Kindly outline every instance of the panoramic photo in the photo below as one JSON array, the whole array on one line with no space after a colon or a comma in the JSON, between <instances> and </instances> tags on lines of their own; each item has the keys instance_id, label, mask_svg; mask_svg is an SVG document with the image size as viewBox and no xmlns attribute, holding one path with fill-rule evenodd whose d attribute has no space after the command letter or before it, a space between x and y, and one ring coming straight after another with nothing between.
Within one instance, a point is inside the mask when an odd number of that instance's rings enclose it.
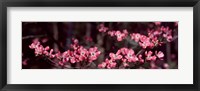
<instances>
[{"instance_id":1,"label":"panoramic photo","mask_svg":"<svg viewBox=\"0 0 200 91\"><path fill-rule=\"evenodd\" d=\"M154 21L150 22L22 22L22 69L178 69L178 22L165 22Z\"/></svg>"}]
</instances>

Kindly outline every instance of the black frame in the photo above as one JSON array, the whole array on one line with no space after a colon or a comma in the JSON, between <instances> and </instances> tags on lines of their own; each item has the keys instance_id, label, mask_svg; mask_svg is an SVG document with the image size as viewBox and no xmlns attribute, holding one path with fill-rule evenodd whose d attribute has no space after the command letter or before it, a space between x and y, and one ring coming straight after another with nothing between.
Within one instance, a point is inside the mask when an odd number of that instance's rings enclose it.
<instances>
[{"instance_id":1,"label":"black frame","mask_svg":"<svg viewBox=\"0 0 200 91\"><path fill-rule=\"evenodd\" d=\"M200 84L199 83L200 76L199 67L200 65L198 53L199 53L199 39L198 35L200 35L200 32L197 31L200 29L200 4L199 0L97 0L99 1L91 0L31 0L4 0L0 1L0 55L0 89L3 90L18 90L22 91L31 90L72 90L76 91L83 90L116 90L120 91L121 90L130 91L135 90L146 91L150 90L155 91L153 90L162 91L190 91L194 90L195 91L199 91ZM74 85L70 84L66 85L60 85L56 84L48 85L47 84L43 85L39 84L35 85L27 84L28 85L16 84L7 84L7 30L7 7L70 7L68 6L73 7L105 7L138 7L193 7L193 24L194 22L193 29L193 54L194 52L193 59L193 83L195 84L183 84L185 85L177 84L169 84L171 85L163 84L157 84L153 85L147 84L140 85L134 84L136 85L121 84L117 85L111 84L89 84L85 85L81 84Z\"/></svg>"}]
</instances>

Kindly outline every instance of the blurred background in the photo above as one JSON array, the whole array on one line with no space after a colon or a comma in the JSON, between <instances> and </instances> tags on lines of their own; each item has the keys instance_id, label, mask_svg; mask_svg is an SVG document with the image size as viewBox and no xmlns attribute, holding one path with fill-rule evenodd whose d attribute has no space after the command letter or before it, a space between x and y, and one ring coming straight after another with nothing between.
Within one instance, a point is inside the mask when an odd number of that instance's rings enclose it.
<instances>
[{"instance_id":1,"label":"blurred background","mask_svg":"<svg viewBox=\"0 0 200 91\"><path fill-rule=\"evenodd\" d=\"M40 57L36 57L34 53L34 50L30 49L29 46L32 42L36 41L40 41L43 46L49 46L57 52L59 52L57 51L63 52L69 49L72 42L72 38L76 38L79 40L79 44L82 45L87 48L95 46L97 46L102 53L96 61L93 62L97 65L102 62L106 58L108 57L110 52L114 52L114 53L119 49L123 47L133 48L136 52L139 51L138 47L133 45L131 45L127 42L125 41L119 42L114 38L107 35L104 35L98 31L99 24L102 24L102 22L22 22L22 68L25 69L50 69L55 68L48 60L44 60L44 59ZM154 23L156 22L103 22L105 26L109 28L109 30L118 30L122 31L123 29L127 29L129 33L138 33L142 34L147 35L147 30L150 29L156 29L162 26L167 27L168 27L174 31L172 36L178 36L178 26L176 22L162 22L159 24ZM171 42L158 47L151 50L158 50L162 51L165 55L163 60L158 61L153 64L148 64L141 68L150 68L147 66L155 66L158 68L164 68L177 69L178 67L178 37Z\"/></svg>"}]
</instances>

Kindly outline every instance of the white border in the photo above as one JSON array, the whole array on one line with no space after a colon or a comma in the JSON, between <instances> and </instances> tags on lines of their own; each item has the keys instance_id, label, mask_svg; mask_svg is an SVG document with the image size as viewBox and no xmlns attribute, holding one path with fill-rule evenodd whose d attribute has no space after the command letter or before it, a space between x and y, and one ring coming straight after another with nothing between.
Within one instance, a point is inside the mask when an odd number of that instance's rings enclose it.
<instances>
[{"instance_id":1,"label":"white border","mask_svg":"<svg viewBox=\"0 0 200 91\"><path fill-rule=\"evenodd\" d=\"M35 7L8 7L7 12L8 18L7 16L8 27L7 25L8 33L7 37L8 53L7 78L8 84L193 84L193 7L142 7L83 7ZM21 51L22 47L21 42L22 42L21 35L22 37L21 28L22 30L21 23L23 21L75 21L109 21L107 22L114 21L179 21L179 42L179 50L178 54L179 58L179 69L163 70L152 70L154 69L144 70L139 69L133 70L72 70L62 69L58 70L52 69L47 70L38 69L40 70L21 70Z\"/></svg>"}]
</instances>

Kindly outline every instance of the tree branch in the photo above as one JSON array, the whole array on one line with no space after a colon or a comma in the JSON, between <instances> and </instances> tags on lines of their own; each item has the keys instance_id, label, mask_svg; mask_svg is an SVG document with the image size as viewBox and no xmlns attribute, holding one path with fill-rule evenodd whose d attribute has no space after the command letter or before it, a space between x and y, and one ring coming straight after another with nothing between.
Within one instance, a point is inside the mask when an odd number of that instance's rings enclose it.
<instances>
[{"instance_id":1,"label":"tree branch","mask_svg":"<svg viewBox=\"0 0 200 91\"><path fill-rule=\"evenodd\" d=\"M29 35L27 36L22 37L22 40L27 39L40 37L44 37L48 35Z\"/></svg>"}]
</instances>

